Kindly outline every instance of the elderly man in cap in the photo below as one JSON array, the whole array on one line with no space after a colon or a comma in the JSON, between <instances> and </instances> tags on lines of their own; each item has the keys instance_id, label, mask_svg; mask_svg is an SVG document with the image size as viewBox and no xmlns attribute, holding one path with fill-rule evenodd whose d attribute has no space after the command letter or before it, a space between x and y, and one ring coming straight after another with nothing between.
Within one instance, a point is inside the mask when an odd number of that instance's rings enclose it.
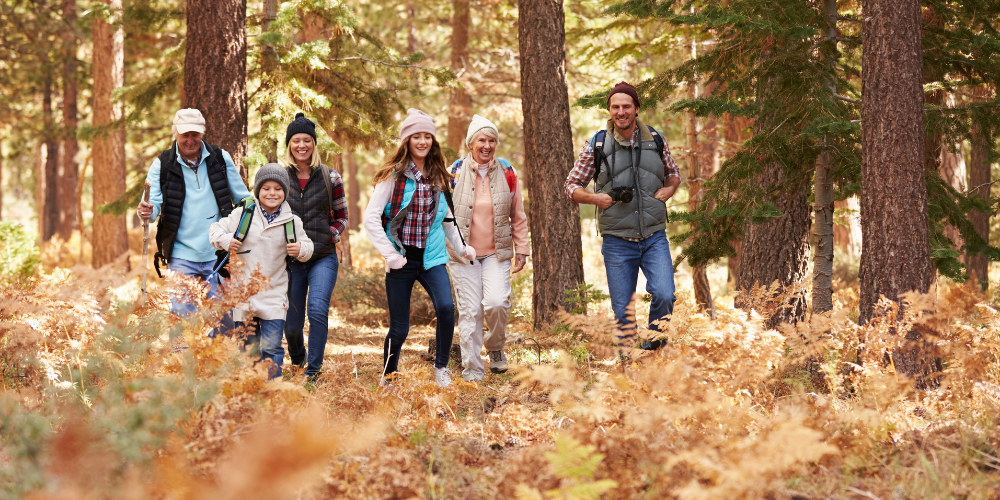
<instances>
[{"instance_id":1,"label":"elderly man in cap","mask_svg":"<svg viewBox=\"0 0 1000 500\"><path fill-rule=\"evenodd\" d=\"M646 291L652 295L649 318L650 330L661 331L662 321L667 321L673 309L675 287L669 243L665 235L667 212L665 202L672 197L680 183L678 168L664 139L654 128L644 125L638 118L640 103L636 88L623 81L611 89L607 103L610 118L605 127L586 143L564 185L566 195L575 203L596 205L598 209L598 227L603 237L602 248L613 311L622 331L620 342L628 341L635 326L634 319L625 315L637 287L638 273L641 269L647 281ZM639 346L648 349L661 347L664 340L645 341ZM595 182L594 192L588 192L585 188L592 178Z\"/></svg>"},{"instance_id":2,"label":"elderly man in cap","mask_svg":"<svg viewBox=\"0 0 1000 500\"><path fill-rule=\"evenodd\" d=\"M163 152L152 163L146 178L150 186L150 202L140 202L137 212L141 219L159 218L156 236L157 252L154 257L154 265L159 275L161 261L171 271L205 280L211 277L209 297L218 295L220 281L218 275L212 276L214 265L216 261L215 250L209 241L209 228L212 223L228 216L238 202L250 195L229 153L213 145L204 142L205 120L198 109L180 109L174 116L172 129L175 141L173 147ZM181 317L194 312L194 305L173 298L171 312ZM222 328L229 326L225 320Z\"/></svg>"}]
</instances>

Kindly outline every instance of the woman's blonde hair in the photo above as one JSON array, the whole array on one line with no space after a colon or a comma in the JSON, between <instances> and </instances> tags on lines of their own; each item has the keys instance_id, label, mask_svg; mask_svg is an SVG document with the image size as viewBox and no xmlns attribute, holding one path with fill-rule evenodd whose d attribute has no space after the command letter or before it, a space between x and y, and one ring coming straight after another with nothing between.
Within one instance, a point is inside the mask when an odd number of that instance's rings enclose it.
<instances>
[{"instance_id":1,"label":"woman's blonde hair","mask_svg":"<svg viewBox=\"0 0 1000 500\"><path fill-rule=\"evenodd\" d=\"M432 135L432 145L425 160L425 172L427 172L429 183L439 191L446 191L450 189L451 175L448 171L446 162L436 136ZM402 140L394 154L387 156L383 165L375 174L372 185L377 184L408 167L411 161L408 147L411 135Z\"/></svg>"},{"instance_id":2,"label":"woman's blonde hair","mask_svg":"<svg viewBox=\"0 0 1000 500\"><path fill-rule=\"evenodd\" d=\"M285 154L282 162L288 167L297 168L297 163L292 153L292 145L290 141L286 148ZM311 169L317 168L321 164L319 151L315 140L313 140L313 151L309 161Z\"/></svg>"}]
</instances>

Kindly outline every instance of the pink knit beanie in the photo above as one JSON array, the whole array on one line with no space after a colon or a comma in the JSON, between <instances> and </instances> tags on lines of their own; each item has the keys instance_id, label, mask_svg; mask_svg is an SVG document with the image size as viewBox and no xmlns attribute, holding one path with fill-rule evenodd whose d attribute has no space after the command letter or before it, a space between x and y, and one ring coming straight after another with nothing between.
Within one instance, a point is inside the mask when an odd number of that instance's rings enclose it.
<instances>
[{"instance_id":1,"label":"pink knit beanie","mask_svg":"<svg viewBox=\"0 0 1000 500\"><path fill-rule=\"evenodd\" d=\"M419 132L425 132L436 136L436 128L432 118L427 114L420 110L413 108L407 109L407 117L403 122L400 131L400 138L405 139Z\"/></svg>"}]
</instances>

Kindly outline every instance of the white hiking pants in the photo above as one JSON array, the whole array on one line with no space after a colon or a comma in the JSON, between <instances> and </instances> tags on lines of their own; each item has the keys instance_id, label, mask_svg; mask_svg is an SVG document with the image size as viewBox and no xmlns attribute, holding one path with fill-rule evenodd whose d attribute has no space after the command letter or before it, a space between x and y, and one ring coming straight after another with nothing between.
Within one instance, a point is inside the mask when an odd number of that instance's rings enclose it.
<instances>
[{"instance_id":1,"label":"white hiking pants","mask_svg":"<svg viewBox=\"0 0 1000 500\"><path fill-rule=\"evenodd\" d=\"M485 342L486 351L498 351L503 349L505 343L507 323L511 306L510 299L510 279L511 261L501 262L493 255L477 258L474 264L449 262L448 266L456 292L458 319L457 323L462 354L463 378L468 381L475 379L482 380L485 374L485 370L481 352ZM484 322L489 331L484 337Z\"/></svg>"}]
</instances>

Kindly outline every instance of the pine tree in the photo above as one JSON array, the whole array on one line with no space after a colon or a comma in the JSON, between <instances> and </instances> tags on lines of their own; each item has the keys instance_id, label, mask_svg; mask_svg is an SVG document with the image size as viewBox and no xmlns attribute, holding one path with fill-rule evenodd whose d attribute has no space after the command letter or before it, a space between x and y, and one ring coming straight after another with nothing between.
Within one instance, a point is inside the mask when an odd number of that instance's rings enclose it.
<instances>
[{"instance_id":1,"label":"pine tree","mask_svg":"<svg viewBox=\"0 0 1000 500\"><path fill-rule=\"evenodd\" d=\"M448 110L447 146L456 152L459 157L463 150L467 129L472 118L472 98L464 87L464 82L461 78L457 87L452 89ZM469 33L471 26L470 4L469 0L452 0L453 12L451 23L451 69L457 75L462 75L470 64L469 53Z\"/></svg>"},{"instance_id":2,"label":"pine tree","mask_svg":"<svg viewBox=\"0 0 1000 500\"><path fill-rule=\"evenodd\" d=\"M563 6L561 0L539 0L531 2L521 2L519 10L518 39L520 47L522 107L524 118L525 175L529 193L528 216L530 225L533 263L533 307L535 328L540 329L556 321L558 309L571 310L564 291L574 289L584 281L582 258L581 229L578 206L569 201L559 187L565 181L574 159L570 127L568 93L565 77L565 34Z\"/></svg>"},{"instance_id":3,"label":"pine tree","mask_svg":"<svg viewBox=\"0 0 1000 500\"><path fill-rule=\"evenodd\" d=\"M66 29L63 35L61 56L63 65L62 72L63 91L62 108L62 149L58 174L57 189L59 220L57 232L65 240L69 239L74 229L77 229L78 213L77 185L78 181L78 165L76 159L79 147L76 135L78 122L77 91L77 46L76 35L72 29ZM71 27L75 27L77 17L76 12L76 0L62 0L62 15L65 23Z\"/></svg>"}]
</instances>

